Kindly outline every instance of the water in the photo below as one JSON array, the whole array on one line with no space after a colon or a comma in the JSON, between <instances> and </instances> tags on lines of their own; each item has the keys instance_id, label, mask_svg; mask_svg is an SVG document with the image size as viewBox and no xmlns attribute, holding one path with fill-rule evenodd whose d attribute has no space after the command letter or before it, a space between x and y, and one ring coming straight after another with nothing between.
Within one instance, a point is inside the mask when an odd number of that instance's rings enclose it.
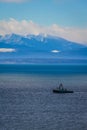
<instances>
[{"instance_id":1,"label":"water","mask_svg":"<svg viewBox=\"0 0 87 130\"><path fill-rule=\"evenodd\" d=\"M85 65L0 65L0 129L3 130L87 130L87 66ZM68 88L74 90L74 93L70 94L56 94L52 93L52 89L57 87L60 82L64 83L65 88Z\"/></svg>"}]
</instances>

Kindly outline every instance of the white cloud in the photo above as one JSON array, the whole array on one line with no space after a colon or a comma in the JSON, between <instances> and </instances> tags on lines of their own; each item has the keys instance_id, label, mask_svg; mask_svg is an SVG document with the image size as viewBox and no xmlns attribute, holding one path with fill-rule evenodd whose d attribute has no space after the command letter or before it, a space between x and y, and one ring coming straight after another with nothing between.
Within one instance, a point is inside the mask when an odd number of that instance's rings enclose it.
<instances>
[{"instance_id":1,"label":"white cloud","mask_svg":"<svg viewBox=\"0 0 87 130\"><path fill-rule=\"evenodd\" d=\"M28 0L0 0L0 2L13 3L26 2Z\"/></svg>"},{"instance_id":2,"label":"white cloud","mask_svg":"<svg viewBox=\"0 0 87 130\"><path fill-rule=\"evenodd\" d=\"M0 52L4 52L2 53L9 52L15 52L15 49L11 48L0 48Z\"/></svg>"},{"instance_id":3,"label":"white cloud","mask_svg":"<svg viewBox=\"0 0 87 130\"><path fill-rule=\"evenodd\" d=\"M57 50L52 50L51 52L55 53L59 53L61 51Z\"/></svg>"},{"instance_id":4,"label":"white cloud","mask_svg":"<svg viewBox=\"0 0 87 130\"><path fill-rule=\"evenodd\" d=\"M87 28L85 29L75 28L65 27L61 27L56 24L54 24L50 26L42 26L37 24L32 21L22 20L23 21L18 21L12 18L11 19L7 21L5 20L1 20L0 23L0 35L2 35L14 33L22 35L32 34L36 35L40 34L44 34L45 36L47 35L51 35L61 37L71 41L82 43L87 44Z\"/></svg>"}]
</instances>

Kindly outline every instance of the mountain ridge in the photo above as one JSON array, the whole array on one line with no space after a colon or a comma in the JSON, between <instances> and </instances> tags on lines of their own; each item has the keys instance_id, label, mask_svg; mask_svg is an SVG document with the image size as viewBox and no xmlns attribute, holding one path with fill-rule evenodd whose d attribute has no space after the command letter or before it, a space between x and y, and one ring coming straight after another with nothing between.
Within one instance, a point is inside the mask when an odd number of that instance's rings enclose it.
<instances>
[{"instance_id":1,"label":"mountain ridge","mask_svg":"<svg viewBox=\"0 0 87 130\"><path fill-rule=\"evenodd\" d=\"M44 58L50 57L55 58L63 57L61 58L77 58L75 57L79 58L81 57L82 58L87 57L87 46L85 45L84 45L70 41L69 41L65 39L60 37L50 36L51 35L47 36L42 35L44 34L39 35L35 36L37 35L26 35L24 36L16 34L8 34L4 36L0 36L0 49L4 49L4 52L0 51L0 57L6 58L9 57L23 57L21 58L26 57L26 58L30 57L37 58L41 57ZM15 50L16 51L12 51L12 52L8 50L8 52L5 52L5 49L11 49L11 48Z\"/></svg>"}]
</instances>

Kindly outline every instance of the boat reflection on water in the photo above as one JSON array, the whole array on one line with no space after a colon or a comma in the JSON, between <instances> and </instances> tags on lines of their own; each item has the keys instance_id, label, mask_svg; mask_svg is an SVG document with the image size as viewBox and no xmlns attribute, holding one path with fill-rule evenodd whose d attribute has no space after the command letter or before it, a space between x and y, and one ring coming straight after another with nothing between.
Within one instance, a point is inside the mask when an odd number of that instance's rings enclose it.
<instances>
[{"instance_id":1,"label":"boat reflection on water","mask_svg":"<svg viewBox=\"0 0 87 130\"><path fill-rule=\"evenodd\" d=\"M59 87L55 89L53 89L53 93L72 93L75 92L71 90L67 90L66 88L64 88L62 83L60 83Z\"/></svg>"}]
</instances>

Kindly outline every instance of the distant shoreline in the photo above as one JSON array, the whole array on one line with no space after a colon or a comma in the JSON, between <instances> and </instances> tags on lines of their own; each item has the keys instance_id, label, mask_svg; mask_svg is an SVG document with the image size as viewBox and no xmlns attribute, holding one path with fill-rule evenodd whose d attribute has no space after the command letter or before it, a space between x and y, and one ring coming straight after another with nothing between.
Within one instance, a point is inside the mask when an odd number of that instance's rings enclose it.
<instances>
[{"instance_id":1,"label":"distant shoreline","mask_svg":"<svg viewBox=\"0 0 87 130\"><path fill-rule=\"evenodd\" d=\"M77 65L75 64L79 65L83 64L81 65L87 65L87 59L83 58L85 59L81 58L83 59L79 59L75 58L77 59L73 58L0 58L0 64L45 64L43 65L47 64L45 65L49 64L52 65L50 64L55 65L55 64L58 65L62 64L65 65L69 65L67 64L71 65L75 65L73 64Z\"/></svg>"}]
</instances>

